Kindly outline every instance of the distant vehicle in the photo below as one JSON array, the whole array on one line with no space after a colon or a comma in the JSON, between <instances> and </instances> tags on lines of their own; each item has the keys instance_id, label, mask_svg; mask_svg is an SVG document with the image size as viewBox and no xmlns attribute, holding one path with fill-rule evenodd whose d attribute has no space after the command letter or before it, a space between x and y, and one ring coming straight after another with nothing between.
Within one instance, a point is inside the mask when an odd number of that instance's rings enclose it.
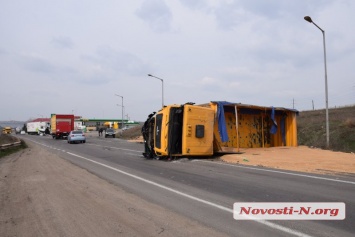
<instances>
[{"instance_id":1,"label":"distant vehicle","mask_svg":"<svg viewBox=\"0 0 355 237\"><path fill-rule=\"evenodd\" d=\"M22 127L16 127L15 129L15 133L17 134L21 134L20 133L22 129Z\"/></svg>"},{"instance_id":2,"label":"distant vehicle","mask_svg":"<svg viewBox=\"0 0 355 237\"><path fill-rule=\"evenodd\" d=\"M109 137L110 136L114 138L115 138L115 134L114 129L108 128L107 127L105 134L105 138Z\"/></svg>"},{"instance_id":3,"label":"distant vehicle","mask_svg":"<svg viewBox=\"0 0 355 237\"><path fill-rule=\"evenodd\" d=\"M39 135L41 133L45 133L45 131L48 126L46 122L28 122L26 125L27 129L27 133L31 135Z\"/></svg>"},{"instance_id":4,"label":"distant vehicle","mask_svg":"<svg viewBox=\"0 0 355 237\"><path fill-rule=\"evenodd\" d=\"M74 115L69 115L71 114L66 115L62 114L52 114L51 117L51 134L54 140L55 139L62 139L67 137L70 132L70 131L74 130Z\"/></svg>"},{"instance_id":5,"label":"distant vehicle","mask_svg":"<svg viewBox=\"0 0 355 237\"><path fill-rule=\"evenodd\" d=\"M127 130L131 127L125 126L126 127L122 128L123 131Z\"/></svg>"},{"instance_id":6,"label":"distant vehicle","mask_svg":"<svg viewBox=\"0 0 355 237\"><path fill-rule=\"evenodd\" d=\"M68 143L72 144L73 143L84 143L86 142L86 138L84 132L80 130L74 130L70 132L68 136Z\"/></svg>"},{"instance_id":7,"label":"distant vehicle","mask_svg":"<svg viewBox=\"0 0 355 237\"><path fill-rule=\"evenodd\" d=\"M12 128L10 127L5 127L2 129L2 133L5 134L11 134L12 132Z\"/></svg>"}]
</instances>

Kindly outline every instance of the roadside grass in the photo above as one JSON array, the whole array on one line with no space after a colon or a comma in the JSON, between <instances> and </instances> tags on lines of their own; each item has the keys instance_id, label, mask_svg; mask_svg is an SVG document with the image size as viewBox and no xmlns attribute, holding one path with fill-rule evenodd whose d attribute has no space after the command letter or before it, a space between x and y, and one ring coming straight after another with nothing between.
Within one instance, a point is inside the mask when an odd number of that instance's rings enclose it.
<instances>
[{"instance_id":1,"label":"roadside grass","mask_svg":"<svg viewBox=\"0 0 355 237\"><path fill-rule=\"evenodd\" d=\"M330 150L346 152L355 152L355 106L348 106L350 107L333 108L329 110L329 130ZM305 145L311 147L326 149L326 126L325 109L321 110L307 111L300 112L300 114L297 118L298 130L298 141L299 145Z\"/></svg>"},{"instance_id":2,"label":"roadside grass","mask_svg":"<svg viewBox=\"0 0 355 237\"><path fill-rule=\"evenodd\" d=\"M140 125L133 127L124 131L123 131L122 136L119 131L118 136L118 137L124 139L135 139L141 136L142 136L141 130L143 125L143 123L140 124Z\"/></svg>"}]
</instances>

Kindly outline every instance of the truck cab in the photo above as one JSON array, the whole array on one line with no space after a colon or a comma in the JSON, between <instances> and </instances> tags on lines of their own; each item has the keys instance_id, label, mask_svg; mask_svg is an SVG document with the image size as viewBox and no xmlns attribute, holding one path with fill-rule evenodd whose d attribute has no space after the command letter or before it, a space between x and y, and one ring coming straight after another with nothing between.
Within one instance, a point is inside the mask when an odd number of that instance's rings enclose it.
<instances>
[{"instance_id":1,"label":"truck cab","mask_svg":"<svg viewBox=\"0 0 355 237\"><path fill-rule=\"evenodd\" d=\"M214 110L206 107L196 106L191 103L188 103L183 105L174 105L166 106L148 119L143 127L142 131L145 142L146 152L143 154L147 157L157 156L162 157L193 156L208 156L213 154L213 136L214 114Z\"/></svg>"},{"instance_id":2,"label":"truck cab","mask_svg":"<svg viewBox=\"0 0 355 237\"><path fill-rule=\"evenodd\" d=\"M10 127L5 127L2 129L2 133L5 134L11 134L12 132L12 128Z\"/></svg>"}]
</instances>

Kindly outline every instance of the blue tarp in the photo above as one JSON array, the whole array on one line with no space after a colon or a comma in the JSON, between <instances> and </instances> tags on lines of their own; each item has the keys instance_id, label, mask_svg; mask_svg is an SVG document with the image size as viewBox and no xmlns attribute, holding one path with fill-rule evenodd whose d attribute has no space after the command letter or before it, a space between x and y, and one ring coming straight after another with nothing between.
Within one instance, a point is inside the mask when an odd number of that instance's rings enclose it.
<instances>
[{"instance_id":1,"label":"blue tarp","mask_svg":"<svg viewBox=\"0 0 355 237\"><path fill-rule=\"evenodd\" d=\"M212 102L215 103L218 105L217 109L217 113L218 129L220 137L222 142L227 142L229 139L226 125L224 113L224 107L222 106L227 105L232 104L232 103L224 101L220 102Z\"/></svg>"},{"instance_id":2,"label":"blue tarp","mask_svg":"<svg viewBox=\"0 0 355 237\"><path fill-rule=\"evenodd\" d=\"M271 112L272 128L271 126L270 133L272 134L276 134L277 132L277 123L275 119L275 110L273 106Z\"/></svg>"}]
</instances>

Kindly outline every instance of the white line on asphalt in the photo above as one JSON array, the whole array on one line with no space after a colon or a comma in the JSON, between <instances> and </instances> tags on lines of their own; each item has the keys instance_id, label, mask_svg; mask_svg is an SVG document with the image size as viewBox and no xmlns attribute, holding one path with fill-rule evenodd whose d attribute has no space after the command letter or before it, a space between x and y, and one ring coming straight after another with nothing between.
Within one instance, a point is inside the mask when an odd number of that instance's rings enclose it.
<instances>
[{"instance_id":1,"label":"white line on asphalt","mask_svg":"<svg viewBox=\"0 0 355 237\"><path fill-rule=\"evenodd\" d=\"M233 214L233 209L228 208L214 203L203 199L198 198L171 188L160 184L153 181L147 180L143 178L138 176L110 166L104 164L84 157L70 152L66 152L67 154L86 160L96 164L126 175L128 176L144 182L158 187L177 194L185 197L211 206ZM303 237L310 237L310 236L301 232L293 230L271 222L262 220L252 220L254 221L267 226L273 229L279 230L292 235ZM47 145L28 139L33 142L43 146L47 146ZM56 149L53 146L52 149ZM129 150L127 149L122 149L125 150Z\"/></svg>"},{"instance_id":2,"label":"white line on asphalt","mask_svg":"<svg viewBox=\"0 0 355 237\"><path fill-rule=\"evenodd\" d=\"M282 171L265 169L253 167L245 166L243 166L228 164L216 162L207 161L199 160L193 160L193 162L202 162L214 164L229 166L239 168L255 170L268 172L284 174L290 175L303 177L330 181L344 183L355 185L355 182L344 180L328 178L316 176L300 174Z\"/></svg>"},{"instance_id":3,"label":"white line on asphalt","mask_svg":"<svg viewBox=\"0 0 355 237\"><path fill-rule=\"evenodd\" d=\"M164 185L154 182L133 174L127 172L110 166L90 159L84 157L70 152L67 152L67 154L83 159L112 170L128 176L144 182L155 186L174 193L185 197L208 205L222 210L231 213L233 213L233 209L228 208L214 203L188 194L174 189ZM296 236L308 237L310 235L307 235L301 232L299 232L277 224L262 220L252 220L254 221L267 226L274 229L282 231L288 234L292 234Z\"/></svg>"},{"instance_id":4,"label":"white line on asphalt","mask_svg":"<svg viewBox=\"0 0 355 237\"><path fill-rule=\"evenodd\" d=\"M351 181L336 179L327 178L323 177L308 175L306 175L294 173L282 171L272 170L259 168L246 166L242 166L230 164L221 163L217 162L206 161L200 160L192 160L192 162L202 162L214 164L229 166L233 167L240 168L255 170L268 172L284 174L289 175L298 176L307 178L311 178L315 179L331 181L336 182L345 183L355 185L355 182ZM108 147L110 148L122 150L137 152L142 152L140 151L127 149L112 147ZM36 143L46 146L46 145L34 141L30 139L28 139ZM91 145L97 146L101 146L102 145L90 144ZM55 149L57 149L53 147L51 147L49 148ZM173 162L176 163L183 163L181 162Z\"/></svg>"}]
</instances>

